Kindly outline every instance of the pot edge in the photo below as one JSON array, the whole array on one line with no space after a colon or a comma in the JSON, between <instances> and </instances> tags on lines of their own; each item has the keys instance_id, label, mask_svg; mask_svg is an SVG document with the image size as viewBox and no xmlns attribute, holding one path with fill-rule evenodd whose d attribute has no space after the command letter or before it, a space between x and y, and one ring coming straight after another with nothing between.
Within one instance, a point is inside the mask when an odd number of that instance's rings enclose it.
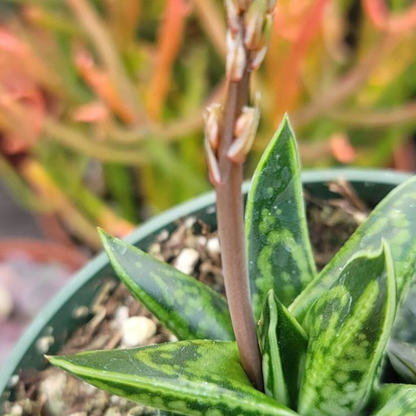
<instances>
[{"instance_id":1,"label":"pot edge","mask_svg":"<svg viewBox=\"0 0 416 416\"><path fill-rule=\"evenodd\" d=\"M47 304L26 329L6 361L0 373L0 405L1 407L3 393L8 389L11 378L16 372L17 366L29 348L39 336L49 321L59 310L62 304L66 303L75 291L79 290L93 276L109 264L105 253L101 252L80 269L58 294ZM377 169L334 168L336 169L320 169L303 171L301 175L303 183L307 184L332 181L337 178L343 177L352 183L356 182L392 185L397 186L413 175L391 170ZM188 216L193 212L203 209L215 202L215 194L213 190L198 197L194 198L153 217L141 225L125 239L128 243L133 244L162 229L177 219ZM251 184L247 180L243 185L243 191L247 192Z\"/></svg>"}]
</instances>

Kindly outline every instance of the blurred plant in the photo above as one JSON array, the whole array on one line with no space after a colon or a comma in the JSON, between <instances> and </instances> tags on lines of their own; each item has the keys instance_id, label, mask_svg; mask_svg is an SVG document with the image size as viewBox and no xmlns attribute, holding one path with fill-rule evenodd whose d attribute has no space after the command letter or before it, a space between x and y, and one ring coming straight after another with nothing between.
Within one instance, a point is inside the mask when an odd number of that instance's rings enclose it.
<instances>
[{"instance_id":1,"label":"blurred plant","mask_svg":"<svg viewBox=\"0 0 416 416\"><path fill-rule=\"evenodd\" d=\"M93 228L98 224L114 235L122 236L150 212L162 209L209 189L205 176L205 164L200 148L203 127L202 110L214 100L220 101L224 92L225 26L220 0L167 0L149 3L138 0L113 1L77 0L4 0L1 7L7 7L0 29L0 174L13 188L20 200L37 210L56 213L69 227L73 234L92 247L100 247ZM407 1L361 0L281 0L274 20L269 52L264 68L254 75L254 86L262 90L262 126L247 168L249 176L284 112L288 111L300 137L300 151L305 166L321 166L341 163L368 166L386 165L394 155L402 161L413 132L416 118L415 76L416 7ZM412 168L412 163L399 163Z\"/></svg>"}]
</instances>

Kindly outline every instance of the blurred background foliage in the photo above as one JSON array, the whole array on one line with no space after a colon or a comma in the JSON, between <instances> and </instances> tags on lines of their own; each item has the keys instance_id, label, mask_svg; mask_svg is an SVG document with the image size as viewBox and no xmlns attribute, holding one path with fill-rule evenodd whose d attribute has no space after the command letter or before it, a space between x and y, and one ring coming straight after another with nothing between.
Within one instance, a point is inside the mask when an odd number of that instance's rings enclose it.
<instances>
[{"instance_id":1,"label":"blurred background foliage","mask_svg":"<svg viewBox=\"0 0 416 416\"><path fill-rule=\"evenodd\" d=\"M123 236L148 216L209 189L202 146L204 109L212 100L223 100L224 86L225 26L221 0L0 0L0 179L8 185L21 204L43 215L45 227L56 239L62 227L80 242L92 248L99 248L95 227L99 225L112 234ZM279 0L271 43L266 61L254 80L261 92L262 121L255 148L247 165L247 178L285 112L289 112L298 137L304 167L347 165L375 167L394 167L411 170L415 168L414 134L416 121L416 2L401 0Z\"/></svg>"}]
</instances>

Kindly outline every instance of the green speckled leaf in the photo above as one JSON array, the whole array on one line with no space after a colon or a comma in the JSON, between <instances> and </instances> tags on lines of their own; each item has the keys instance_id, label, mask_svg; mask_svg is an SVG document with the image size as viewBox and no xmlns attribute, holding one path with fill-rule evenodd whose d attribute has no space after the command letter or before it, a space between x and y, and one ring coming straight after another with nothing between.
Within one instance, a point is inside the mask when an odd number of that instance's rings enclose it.
<instances>
[{"instance_id":1,"label":"green speckled leaf","mask_svg":"<svg viewBox=\"0 0 416 416\"><path fill-rule=\"evenodd\" d=\"M260 416L293 416L297 414L266 395L254 389L241 366L235 342L197 340L169 343L127 350L85 352L70 356L49 358L53 364L99 388L142 404L156 408L186 415L227 416Z\"/></svg>"},{"instance_id":2,"label":"green speckled leaf","mask_svg":"<svg viewBox=\"0 0 416 416\"><path fill-rule=\"evenodd\" d=\"M376 250L380 246L381 238L385 239L391 248L396 273L397 295L400 303L406 295L410 284L414 281L416 257L416 221L416 177L413 177L392 191L373 211L367 220L361 225L340 250L333 259L296 299L289 307L290 312L300 321L305 315L308 309L319 296L337 279L339 272L353 255L360 251Z\"/></svg>"},{"instance_id":3,"label":"green speckled leaf","mask_svg":"<svg viewBox=\"0 0 416 416\"><path fill-rule=\"evenodd\" d=\"M399 341L392 339L390 339L388 347L388 355L390 362L395 370L404 382L416 384L416 346L411 344ZM409 325L414 325L414 322L409 323Z\"/></svg>"},{"instance_id":4,"label":"green speckled leaf","mask_svg":"<svg viewBox=\"0 0 416 416\"><path fill-rule=\"evenodd\" d=\"M195 279L182 273L168 264L159 261L147 254L121 240L111 237L100 230L100 235L109 258L114 269L120 278L128 287L134 296L142 302L159 320L165 326L180 339L199 339L234 340L234 335L226 299Z\"/></svg>"},{"instance_id":5,"label":"green speckled leaf","mask_svg":"<svg viewBox=\"0 0 416 416\"><path fill-rule=\"evenodd\" d=\"M300 174L300 166L294 134L286 116L262 157L254 175L246 206L246 237L248 250L249 272L255 319L259 319L268 291L273 288L280 301L287 307L315 276L316 270L308 234Z\"/></svg>"},{"instance_id":6,"label":"green speckled leaf","mask_svg":"<svg viewBox=\"0 0 416 416\"><path fill-rule=\"evenodd\" d=\"M301 379L305 363L307 344L307 336L300 324L295 320L277 298L272 288L268 293L262 314L259 323L258 334L259 332L259 342L262 354L263 372L265 391L271 397L293 409L297 407L298 397Z\"/></svg>"},{"instance_id":7,"label":"green speckled leaf","mask_svg":"<svg viewBox=\"0 0 416 416\"><path fill-rule=\"evenodd\" d=\"M370 394L392 329L396 306L396 296L394 272L392 260L387 244L383 243L383 250L378 253L357 255L343 269L338 280L320 297L312 307L308 316L309 340L305 371L300 394L298 412L304 416L348 416L357 414L365 406Z\"/></svg>"},{"instance_id":8,"label":"green speckled leaf","mask_svg":"<svg viewBox=\"0 0 416 416\"><path fill-rule=\"evenodd\" d=\"M372 411L371 416L416 416L416 385L392 384L387 384L377 391L372 402Z\"/></svg>"}]
</instances>

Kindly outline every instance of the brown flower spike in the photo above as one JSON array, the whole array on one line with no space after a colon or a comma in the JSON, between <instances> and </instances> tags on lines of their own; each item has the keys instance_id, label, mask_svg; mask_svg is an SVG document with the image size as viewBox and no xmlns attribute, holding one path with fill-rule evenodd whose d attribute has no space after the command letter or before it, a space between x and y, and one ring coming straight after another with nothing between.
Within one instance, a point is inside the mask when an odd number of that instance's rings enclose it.
<instances>
[{"instance_id":1,"label":"brown flower spike","mask_svg":"<svg viewBox=\"0 0 416 416\"><path fill-rule=\"evenodd\" d=\"M226 0L228 22L227 43L226 72L228 84L227 98L222 112L218 103L208 108L205 118L205 143L210 179L215 188L217 199L217 207L218 227L222 251L223 272L228 302L242 365L253 384L259 390L263 390L263 383L260 354L251 304L245 248L243 213L243 202L241 187L243 179L242 166L254 141L260 118L257 98L255 107L249 106L250 73L260 67L266 53L272 21L272 13L276 2L269 0Z\"/></svg>"}]
</instances>

